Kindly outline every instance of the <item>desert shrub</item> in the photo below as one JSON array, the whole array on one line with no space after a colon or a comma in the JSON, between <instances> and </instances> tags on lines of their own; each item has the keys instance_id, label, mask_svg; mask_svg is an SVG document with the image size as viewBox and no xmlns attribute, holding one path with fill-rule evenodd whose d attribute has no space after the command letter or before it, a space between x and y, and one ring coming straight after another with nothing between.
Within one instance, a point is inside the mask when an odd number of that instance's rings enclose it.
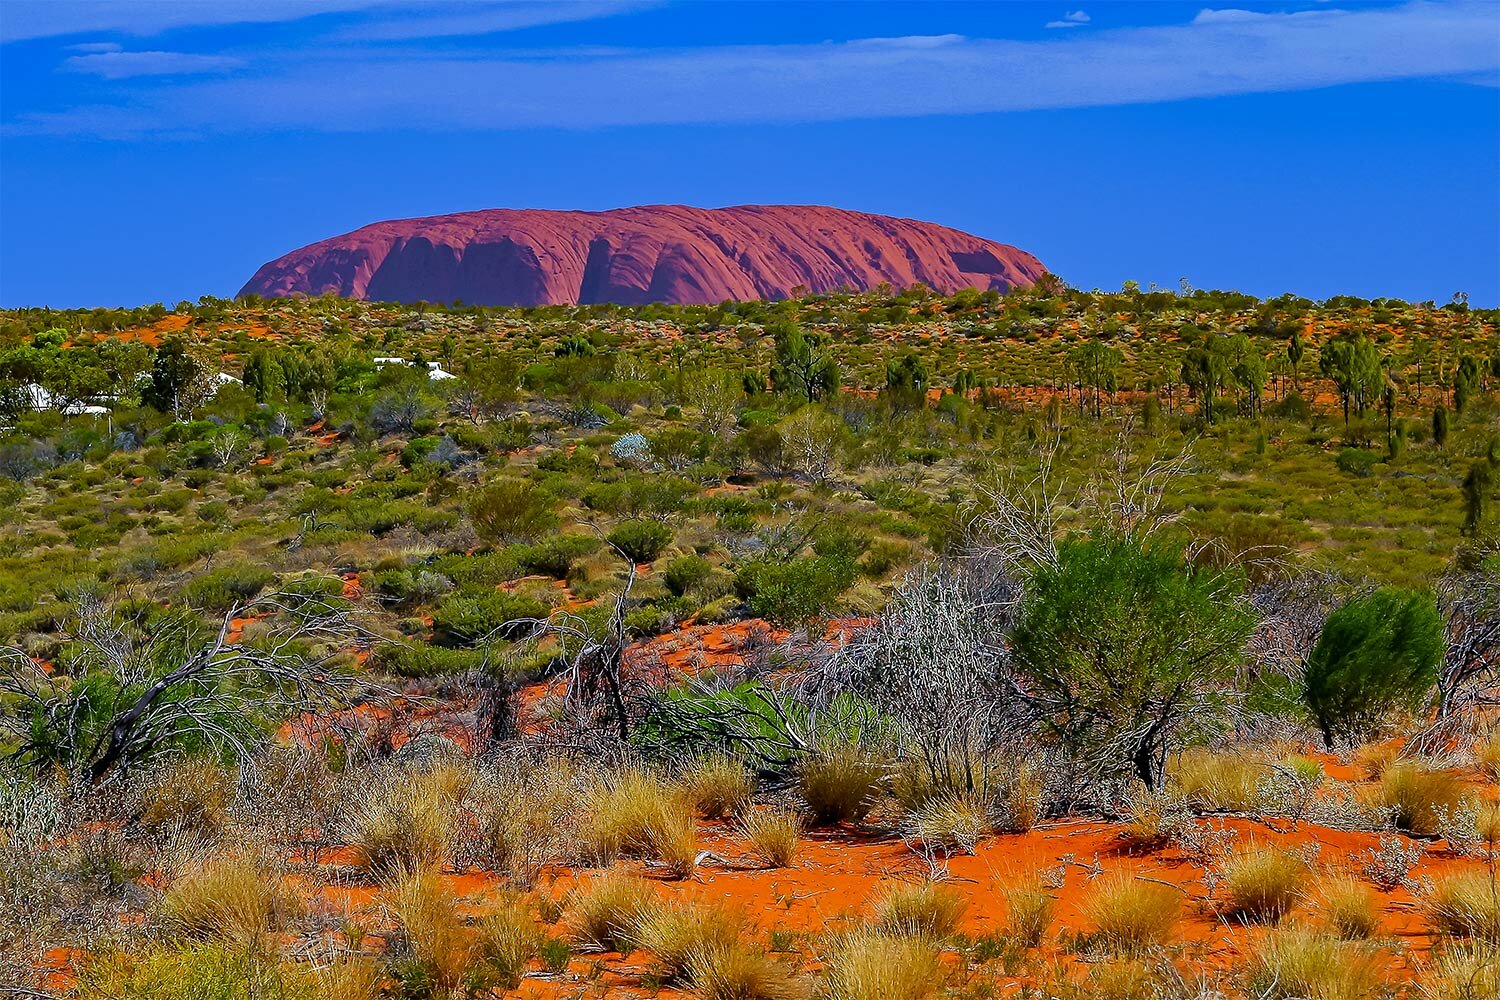
<instances>
[{"instance_id":1,"label":"desert shrub","mask_svg":"<svg viewBox=\"0 0 1500 1000\"><path fill-rule=\"evenodd\" d=\"M1186 567L1179 555L1126 539L1101 538L1062 546L1057 565L1039 568L1029 585L1011 638L1012 654L1047 725L1076 758L1138 776L1149 788L1160 788L1167 750L1188 725L1205 725L1218 716L1219 686L1231 679L1254 620L1238 600L1239 580L1222 572Z\"/></svg>"},{"instance_id":2,"label":"desert shrub","mask_svg":"<svg viewBox=\"0 0 1500 1000\"><path fill-rule=\"evenodd\" d=\"M934 882L925 882L913 885L898 885L888 891L873 904L876 926L889 933L942 938L952 935L967 905L967 899L953 888Z\"/></svg>"},{"instance_id":3,"label":"desert shrub","mask_svg":"<svg viewBox=\"0 0 1500 1000\"><path fill-rule=\"evenodd\" d=\"M1243 919L1262 922L1277 922L1303 899L1308 875L1307 864L1301 857L1281 849L1253 846L1232 856L1224 866L1222 875L1226 893L1227 913Z\"/></svg>"},{"instance_id":4,"label":"desert shrub","mask_svg":"<svg viewBox=\"0 0 1500 1000\"><path fill-rule=\"evenodd\" d=\"M1052 922L1055 901L1038 876L1034 875L1021 879L1001 891L1007 907L1009 932L1025 947L1036 947L1040 944Z\"/></svg>"},{"instance_id":5,"label":"desert shrub","mask_svg":"<svg viewBox=\"0 0 1500 1000\"><path fill-rule=\"evenodd\" d=\"M1437 880L1422 901L1433 923L1442 933L1456 937L1474 938L1493 944L1500 944L1500 889L1492 872L1466 871L1447 875Z\"/></svg>"},{"instance_id":6,"label":"desert shrub","mask_svg":"<svg viewBox=\"0 0 1500 1000\"><path fill-rule=\"evenodd\" d=\"M518 637L530 628L524 624L514 624L523 619L538 619L547 617L547 608L540 602L523 594L495 591L479 593L462 591L445 597L432 613L433 642L445 646L471 646L481 644L491 637L506 639Z\"/></svg>"},{"instance_id":7,"label":"desert shrub","mask_svg":"<svg viewBox=\"0 0 1500 1000\"><path fill-rule=\"evenodd\" d=\"M372 649L372 663L385 672L404 677L416 678L465 673L479 668L485 663L485 652L481 649L455 649L419 642L383 643Z\"/></svg>"},{"instance_id":8,"label":"desert shrub","mask_svg":"<svg viewBox=\"0 0 1500 1000\"><path fill-rule=\"evenodd\" d=\"M1270 1000L1367 1000L1384 994L1383 962L1378 954L1366 946L1299 929L1274 932L1251 955L1248 978L1253 995Z\"/></svg>"},{"instance_id":9,"label":"desert shrub","mask_svg":"<svg viewBox=\"0 0 1500 1000\"><path fill-rule=\"evenodd\" d=\"M413 871L445 863L452 849L457 807L473 782L473 773L462 767L441 765L427 770L401 771L378 777L352 807L346 820L348 841L360 866L382 875Z\"/></svg>"},{"instance_id":10,"label":"desert shrub","mask_svg":"<svg viewBox=\"0 0 1500 1000\"><path fill-rule=\"evenodd\" d=\"M476 930L476 954L488 973L486 985L512 991L518 986L530 960L539 951L543 936L532 914L519 898L508 897L501 900L500 905L481 919Z\"/></svg>"},{"instance_id":11,"label":"desert shrub","mask_svg":"<svg viewBox=\"0 0 1500 1000\"><path fill-rule=\"evenodd\" d=\"M1330 615L1309 657L1304 678L1304 698L1312 716L1330 748L1336 739L1363 739L1385 714L1396 707L1415 708L1434 683L1443 648L1443 623L1431 595L1395 589L1383 589L1348 601Z\"/></svg>"},{"instance_id":12,"label":"desert shrub","mask_svg":"<svg viewBox=\"0 0 1500 1000\"><path fill-rule=\"evenodd\" d=\"M818 556L785 562L756 561L745 564L736 574L735 591L746 600L754 614L779 625L798 626L829 613L837 599L852 586L858 570L852 561L841 556Z\"/></svg>"},{"instance_id":13,"label":"desert shrub","mask_svg":"<svg viewBox=\"0 0 1500 1000\"><path fill-rule=\"evenodd\" d=\"M872 758L866 749L851 740L828 744L809 754L801 761L797 772L799 790L817 822L825 824L862 820L873 806L886 773L885 762Z\"/></svg>"},{"instance_id":14,"label":"desert shrub","mask_svg":"<svg viewBox=\"0 0 1500 1000\"><path fill-rule=\"evenodd\" d=\"M1440 834L1444 815L1455 810L1465 798L1466 788L1462 780L1451 772L1430 769L1416 762L1404 761L1386 768L1380 776L1378 784L1368 795L1372 805L1389 812L1397 828L1422 837Z\"/></svg>"},{"instance_id":15,"label":"desert shrub","mask_svg":"<svg viewBox=\"0 0 1500 1000\"><path fill-rule=\"evenodd\" d=\"M1336 457L1335 463L1339 470L1349 475L1360 477L1367 477L1371 475L1375 466L1383 459L1381 453L1370 448L1343 448Z\"/></svg>"},{"instance_id":16,"label":"desert shrub","mask_svg":"<svg viewBox=\"0 0 1500 1000\"><path fill-rule=\"evenodd\" d=\"M597 536L581 534L561 534L524 548L517 553L522 567L526 572L545 575L560 579L566 577L576 561L597 551L602 546Z\"/></svg>"},{"instance_id":17,"label":"desert shrub","mask_svg":"<svg viewBox=\"0 0 1500 1000\"><path fill-rule=\"evenodd\" d=\"M669 591L678 596L683 595L707 578L713 567L706 558L694 555L684 555L671 560L666 566L663 572L663 581Z\"/></svg>"},{"instance_id":18,"label":"desert shrub","mask_svg":"<svg viewBox=\"0 0 1500 1000\"><path fill-rule=\"evenodd\" d=\"M836 936L829 944L817 993L824 1000L923 1000L939 991L943 976L938 950L932 942L920 937L891 935L868 930L856 930Z\"/></svg>"},{"instance_id":19,"label":"desert shrub","mask_svg":"<svg viewBox=\"0 0 1500 1000\"><path fill-rule=\"evenodd\" d=\"M517 541L527 541L553 528L558 523L554 511L556 501L551 495L530 481L516 478L501 478L471 492L465 501L468 515L480 537L490 544Z\"/></svg>"},{"instance_id":20,"label":"desert shrub","mask_svg":"<svg viewBox=\"0 0 1500 1000\"><path fill-rule=\"evenodd\" d=\"M745 932L743 917L723 904L694 900L685 902L663 901L643 909L637 916L637 923L631 934L635 944L652 953L667 979L675 979L687 972L692 955L701 950L726 948L735 945Z\"/></svg>"},{"instance_id":21,"label":"desert shrub","mask_svg":"<svg viewBox=\"0 0 1500 1000\"><path fill-rule=\"evenodd\" d=\"M212 834L222 830L229 818L229 809L235 796L235 775L209 756L192 756L173 762L151 774L142 790L138 807L139 821L148 828L180 828Z\"/></svg>"},{"instance_id":22,"label":"desert shrub","mask_svg":"<svg viewBox=\"0 0 1500 1000\"><path fill-rule=\"evenodd\" d=\"M792 864L799 844L802 824L799 815L786 810L773 809L760 811L750 810L743 813L736 828L754 859L766 868L785 868Z\"/></svg>"},{"instance_id":23,"label":"desert shrub","mask_svg":"<svg viewBox=\"0 0 1500 1000\"><path fill-rule=\"evenodd\" d=\"M294 906L293 898L282 889L278 872L264 861L238 852L199 859L172 880L161 901L162 916L167 925L179 933L191 936L212 936L244 941L261 938L278 927Z\"/></svg>"},{"instance_id":24,"label":"desert shrub","mask_svg":"<svg viewBox=\"0 0 1500 1000\"><path fill-rule=\"evenodd\" d=\"M708 819L719 819L740 813L749 805L754 791L754 781L744 765L734 758L722 754L698 759L682 775L682 785L689 798L700 813Z\"/></svg>"},{"instance_id":25,"label":"desert shrub","mask_svg":"<svg viewBox=\"0 0 1500 1000\"><path fill-rule=\"evenodd\" d=\"M1164 944L1173 932L1180 914L1181 897L1173 888L1156 883L1140 881L1126 874L1116 874L1102 878L1083 904L1085 917L1096 927L1094 938L1111 950L1128 952Z\"/></svg>"},{"instance_id":26,"label":"desert shrub","mask_svg":"<svg viewBox=\"0 0 1500 1000\"><path fill-rule=\"evenodd\" d=\"M634 563L648 563L654 560L671 541L673 533L669 525L657 521L638 519L623 522L614 528L607 536L609 542L623 552Z\"/></svg>"},{"instance_id":27,"label":"desert shrub","mask_svg":"<svg viewBox=\"0 0 1500 1000\"><path fill-rule=\"evenodd\" d=\"M467 981L478 955L478 943L472 930L466 926L458 912L456 901L439 873L433 868L422 868L403 875L387 892L387 906L399 929L399 941L411 964L397 973L407 986L417 985L436 996L453 995Z\"/></svg>"},{"instance_id":28,"label":"desert shrub","mask_svg":"<svg viewBox=\"0 0 1500 1000\"><path fill-rule=\"evenodd\" d=\"M237 563L206 572L187 582L181 590L182 601L191 606L216 611L227 610L254 597L275 579L275 574L262 566L244 563Z\"/></svg>"},{"instance_id":29,"label":"desert shrub","mask_svg":"<svg viewBox=\"0 0 1500 1000\"><path fill-rule=\"evenodd\" d=\"M1315 893L1318 910L1329 929L1344 939L1363 939L1372 936L1379 927L1380 901L1371 889L1359 880L1347 875L1328 877L1320 882Z\"/></svg>"},{"instance_id":30,"label":"desert shrub","mask_svg":"<svg viewBox=\"0 0 1500 1000\"><path fill-rule=\"evenodd\" d=\"M688 958L687 973L695 994L702 1000L806 1000L809 993L807 983L784 964L771 958L761 951L739 946L697 949Z\"/></svg>"},{"instance_id":31,"label":"desert shrub","mask_svg":"<svg viewBox=\"0 0 1500 1000\"><path fill-rule=\"evenodd\" d=\"M1217 753L1202 749L1188 749L1169 762L1169 780L1175 792L1198 809L1243 812L1255 811L1261 804L1261 784L1269 774L1269 768L1240 751Z\"/></svg>"},{"instance_id":32,"label":"desert shrub","mask_svg":"<svg viewBox=\"0 0 1500 1000\"><path fill-rule=\"evenodd\" d=\"M629 952L637 943L635 935L644 913L659 902L648 884L636 877L619 872L606 872L571 892L565 902L565 923L571 937L582 946L604 951Z\"/></svg>"}]
</instances>

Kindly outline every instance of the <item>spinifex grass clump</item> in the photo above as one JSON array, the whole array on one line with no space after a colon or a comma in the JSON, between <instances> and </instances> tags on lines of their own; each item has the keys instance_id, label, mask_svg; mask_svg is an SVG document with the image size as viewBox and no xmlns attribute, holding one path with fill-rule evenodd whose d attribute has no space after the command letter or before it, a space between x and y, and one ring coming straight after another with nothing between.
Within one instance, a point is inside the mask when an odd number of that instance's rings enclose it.
<instances>
[{"instance_id":1,"label":"spinifex grass clump","mask_svg":"<svg viewBox=\"0 0 1500 1000\"><path fill-rule=\"evenodd\" d=\"M925 936L939 940L952 934L967 906L967 899L954 888L934 882L924 882L919 884L897 886L886 892L874 905L875 923L882 929L893 933Z\"/></svg>"},{"instance_id":2,"label":"spinifex grass clump","mask_svg":"<svg viewBox=\"0 0 1500 1000\"><path fill-rule=\"evenodd\" d=\"M659 904L650 885L638 878L621 872L605 872L571 892L565 903L565 923L573 939L581 945L604 951L628 952L638 943L636 936L644 914Z\"/></svg>"},{"instance_id":3,"label":"spinifex grass clump","mask_svg":"<svg viewBox=\"0 0 1500 1000\"><path fill-rule=\"evenodd\" d=\"M825 1000L924 1000L937 992L943 979L939 954L935 945L926 938L883 933L869 929L858 929L832 937L827 947L818 995Z\"/></svg>"},{"instance_id":4,"label":"spinifex grass clump","mask_svg":"<svg viewBox=\"0 0 1500 1000\"><path fill-rule=\"evenodd\" d=\"M885 763L872 757L867 750L852 742L829 745L809 755L802 763L798 772L800 790L816 821L826 824L862 820L873 806L886 771Z\"/></svg>"},{"instance_id":5,"label":"spinifex grass clump","mask_svg":"<svg viewBox=\"0 0 1500 1000\"><path fill-rule=\"evenodd\" d=\"M1348 875L1328 877L1319 883L1314 894L1317 907L1324 921L1333 932L1346 939L1364 939L1372 936L1379 927L1380 901L1372 889L1360 880Z\"/></svg>"},{"instance_id":6,"label":"spinifex grass clump","mask_svg":"<svg viewBox=\"0 0 1500 1000\"><path fill-rule=\"evenodd\" d=\"M1361 1000L1381 996L1386 983L1383 974L1386 959L1366 945L1303 929L1278 930L1267 936L1251 956L1248 978L1252 995L1270 1000Z\"/></svg>"},{"instance_id":7,"label":"spinifex grass clump","mask_svg":"<svg viewBox=\"0 0 1500 1000\"><path fill-rule=\"evenodd\" d=\"M1227 901L1227 915L1245 920L1260 922L1277 922L1303 900L1309 872L1307 864L1300 856L1282 849L1252 846L1231 857L1224 866L1222 873Z\"/></svg>"},{"instance_id":8,"label":"spinifex grass clump","mask_svg":"<svg viewBox=\"0 0 1500 1000\"><path fill-rule=\"evenodd\" d=\"M681 878L693 873L698 848L692 803L684 791L643 770L631 769L600 780L588 793L580 836L586 860L597 865L607 865L620 856L656 858Z\"/></svg>"},{"instance_id":9,"label":"spinifex grass clump","mask_svg":"<svg viewBox=\"0 0 1500 1000\"><path fill-rule=\"evenodd\" d=\"M1085 916L1095 926L1095 938L1112 951L1131 952L1167 943L1175 929L1181 910L1181 894L1169 886L1139 880L1123 873L1103 877L1082 906Z\"/></svg>"},{"instance_id":10,"label":"spinifex grass clump","mask_svg":"<svg viewBox=\"0 0 1500 1000\"><path fill-rule=\"evenodd\" d=\"M794 861L801 836L802 820L796 813L780 809L745 812L737 825L737 831L744 840L753 858L765 868L788 868Z\"/></svg>"},{"instance_id":11,"label":"spinifex grass clump","mask_svg":"<svg viewBox=\"0 0 1500 1000\"><path fill-rule=\"evenodd\" d=\"M1040 877L1034 874L1023 878L1002 891L1008 911L1008 930L1017 940L1027 947L1036 947L1041 943L1052 921L1055 904L1055 899L1043 884Z\"/></svg>"},{"instance_id":12,"label":"spinifex grass clump","mask_svg":"<svg viewBox=\"0 0 1500 1000\"><path fill-rule=\"evenodd\" d=\"M232 852L215 857L206 857L192 863L173 879L162 899L161 907L164 920L173 931L190 936L213 936L242 941L256 940L278 928L297 907L297 899L282 887L279 872L263 859L237 852Z\"/></svg>"}]
</instances>

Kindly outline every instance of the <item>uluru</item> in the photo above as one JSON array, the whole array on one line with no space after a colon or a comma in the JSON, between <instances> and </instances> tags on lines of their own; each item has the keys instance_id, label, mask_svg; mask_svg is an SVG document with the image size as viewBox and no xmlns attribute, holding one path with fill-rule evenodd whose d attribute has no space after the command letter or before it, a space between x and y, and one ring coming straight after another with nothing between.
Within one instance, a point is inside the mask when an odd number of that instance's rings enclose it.
<instances>
[{"instance_id":1,"label":"uluru","mask_svg":"<svg viewBox=\"0 0 1500 1000\"><path fill-rule=\"evenodd\" d=\"M293 251L262 266L239 293L272 297L332 295L366 300L454 302L501 306L613 303L628 305L645 303L708 304L729 300L782 299L797 294L868 290L884 283L898 289L922 284L946 294L965 288L1002 291L1032 284L1047 270L1035 256L1015 247L928 222L815 206L742 206L714 209L658 204L599 212L495 209L376 223Z\"/></svg>"}]
</instances>

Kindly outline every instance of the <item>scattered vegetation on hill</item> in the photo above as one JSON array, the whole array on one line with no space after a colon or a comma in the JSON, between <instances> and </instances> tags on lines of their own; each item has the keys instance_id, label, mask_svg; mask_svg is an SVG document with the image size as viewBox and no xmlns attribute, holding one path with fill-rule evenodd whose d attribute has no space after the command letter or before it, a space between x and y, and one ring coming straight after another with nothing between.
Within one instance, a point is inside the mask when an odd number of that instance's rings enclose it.
<instances>
[{"instance_id":1,"label":"scattered vegetation on hill","mask_svg":"<svg viewBox=\"0 0 1500 1000\"><path fill-rule=\"evenodd\" d=\"M80 996L482 996L544 982L677 988L724 998L991 996L1004 979L1053 996L1361 996L1421 979L1430 995L1494 979L1500 621L1500 534L1493 523L1500 315L1455 302L1271 299L1188 289L1080 293L1052 281L1010 294L913 290L701 307L553 307L523 310L251 298L134 310L0 312L0 956L0 975Z\"/></svg>"}]
</instances>

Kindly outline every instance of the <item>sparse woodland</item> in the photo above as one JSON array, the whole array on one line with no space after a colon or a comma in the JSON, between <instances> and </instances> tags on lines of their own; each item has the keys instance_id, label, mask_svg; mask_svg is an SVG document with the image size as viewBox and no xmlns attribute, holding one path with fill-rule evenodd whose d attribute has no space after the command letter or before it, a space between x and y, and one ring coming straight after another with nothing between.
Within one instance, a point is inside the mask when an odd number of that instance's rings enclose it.
<instances>
[{"instance_id":1,"label":"sparse woodland","mask_svg":"<svg viewBox=\"0 0 1500 1000\"><path fill-rule=\"evenodd\" d=\"M913 290L712 306L492 308L247 298L120 310L0 311L0 994L161 999L696 996L709 1000L906 1000L1027 997L1484 1000L1500 993L1500 313L1454 302L1270 299L1190 289L1081 292L1052 281L1007 294Z\"/></svg>"}]
</instances>

